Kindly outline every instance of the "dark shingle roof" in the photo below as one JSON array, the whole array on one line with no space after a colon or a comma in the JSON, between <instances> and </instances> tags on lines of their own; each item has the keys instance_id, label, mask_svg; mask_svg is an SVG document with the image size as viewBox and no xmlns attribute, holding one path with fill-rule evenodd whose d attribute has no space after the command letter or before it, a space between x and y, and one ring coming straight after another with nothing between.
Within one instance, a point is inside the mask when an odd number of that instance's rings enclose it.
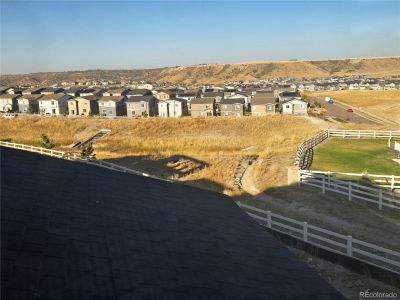
<instances>
[{"instance_id":1,"label":"dark shingle roof","mask_svg":"<svg viewBox=\"0 0 400 300\"><path fill-rule=\"evenodd\" d=\"M153 96L133 96L128 98L127 97L126 102L140 102L145 101L143 102L148 102L154 99L154 100L157 99Z\"/></svg>"},{"instance_id":2,"label":"dark shingle roof","mask_svg":"<svg viewBox=\"0 0 400 300\"><path fill-rule=\"evenodd\" d=\"M335 300L344 299L341 295L307 267L301 263L268 232L253 221L242 211L227 196L182 185L160 181L150 178L120 173L84 164L47 157L32 153L1 147L1 259L2 263L1 292L4 299L179 299L316 299Z\"/></svg>"},{"instance_id":3,"label":"dark shingle roof","mask_svg":"<svg viewBox=\"0 0 400 300\"><path fill-rule=\"evenodd\" d=\"M198 104L211 104L215 103L215 99L212 97L205 97L203 98L195 98L191 100L191 105Z\"/></svg>"},{"instance_id":4,"label":"dark shingle roof","mask_svg":"<svg viewBox=\"0 0 400 300\"><path fill-rule=\"evenodd\" d=\"M245 99L241 98L234 98L232 99L221 99L220 103L223 104L245 104Z\"/></svg>"}]
</instances>

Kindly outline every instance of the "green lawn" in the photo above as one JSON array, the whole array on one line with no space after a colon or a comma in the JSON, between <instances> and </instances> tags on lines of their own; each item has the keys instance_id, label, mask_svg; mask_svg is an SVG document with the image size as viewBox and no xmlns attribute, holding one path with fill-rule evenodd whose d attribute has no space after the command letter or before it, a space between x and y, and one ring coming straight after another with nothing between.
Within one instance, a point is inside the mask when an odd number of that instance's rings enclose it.
<instances>
[{"instance_id":1,"label":"green lawn","mask_svg":"<svg viewBox=\"0 0 400 300\"><path fill-rule=\"evenodd\" d=\"M400 164L393 161L391 156L387 153L387 140L361 139L330 139L326 142L315 149L311 170L320 170L337 172L360 173L366 171L371 174L400 175Z\"/></svg>"}]
</instances>

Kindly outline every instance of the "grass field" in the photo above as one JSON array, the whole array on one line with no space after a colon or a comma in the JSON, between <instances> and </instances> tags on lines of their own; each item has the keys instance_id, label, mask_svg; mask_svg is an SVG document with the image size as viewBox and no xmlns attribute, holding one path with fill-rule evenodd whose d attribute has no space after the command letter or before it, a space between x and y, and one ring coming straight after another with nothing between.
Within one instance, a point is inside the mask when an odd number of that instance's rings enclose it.
<instances>
[{"instance_id":1,"label":"grass field","mask_svg":"<svg viewBox=\"0 0 400 300\"><path fill-rule=\"evenodd\" d=\"M360 173L366 171L371 174L400 175L400 164L397 163L391 160L392 157L388 154L386 149L387 145L387 140L359 139L345 139L330 139L319 147L315 149L313 161L311 168L313 170L321 170L337 172Z\"/></svg>"},{"instance_id":2,"label":"grass field","mask_svg":"<svg viewBox=\"0 0 400 300\"><path fill-rule=\"evenodd\" d=\"M332 98L372 113L396 122L400 123L400 90L344 90L342 91L333 91L306 93L309 95L323 97L328 96Z\"/></svg>"},{"instance_id":3,"label":"grass field","mask_svg":"<svg viewBox=\"0 0 400 300\"><path fill-rule=\"evenodd\" d=\"M260 174L260 182L261 187L286 185L287 166L291 165L298 146L304 139L315 134L320 129L307 119L301 117L283 116L234 118L227 117L209 118L191 118L167 119L157 118L135 119L73 118L29 117L19 117L15 119L0 119L0 138L31 145L38 145L41 133L47 133L58 149L70 151L69 145L88 138L101 128L110 128L112 133L94 144L95 152L98 158L113 160L128 166L148 171L155 174L195 183L216 190L233 189L233 173L241 157L256 154L260 156L257 168Z\"/></svg>"}]
</instances>

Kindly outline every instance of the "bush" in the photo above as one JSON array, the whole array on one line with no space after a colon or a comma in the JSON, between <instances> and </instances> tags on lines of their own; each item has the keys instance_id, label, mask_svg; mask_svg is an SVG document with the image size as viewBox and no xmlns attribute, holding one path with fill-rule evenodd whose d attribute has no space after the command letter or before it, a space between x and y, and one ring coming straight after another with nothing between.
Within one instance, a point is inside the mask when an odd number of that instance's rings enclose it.
<instances>
[{"instance_id":1,"label":"bush","mask_svg":"<svg viewBox=\"0 0 400 300\"><path fill-rule=\"evenodd\" d=\"M92 143L84 144L81 152L81 157L84 158L95 158L95 154L93 154L94 150Z\"/></svg>"},{"instance_id":2,"label":"bush","mask_svg":"<svg viewBox=\"0 0 400 300\"><path fill-rule=\"evenodd\" d=\"M51 149L55 147L55 144L51 142L49 138L46 134L43 134L41 135L40 146L47 149Z\"/></svg>"}]
</instances>

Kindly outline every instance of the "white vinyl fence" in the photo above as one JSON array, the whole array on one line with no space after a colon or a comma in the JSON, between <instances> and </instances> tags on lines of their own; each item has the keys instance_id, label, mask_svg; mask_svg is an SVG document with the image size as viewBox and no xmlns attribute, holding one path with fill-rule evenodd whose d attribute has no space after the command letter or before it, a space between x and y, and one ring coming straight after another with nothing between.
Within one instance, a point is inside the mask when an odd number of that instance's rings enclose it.
<instances>
[{"instance_id":1,"label":"white vinyl fence","mask_svg":"<svg viewBox=\"0 0 400 300\"><path fill-rule=\"evenodd\" d=\"M396 138L400 138L400 131L396 131L370 130L344 130L329 129L327 130L328 134L328 137L352 138L364 138L383 139Z\"/></svg>"},{"instance_id":2,"label":"white vinyl fence","mask_svg":"<svg viewBox=\"0 0 400 300\"><path fill-rule=\"evenodd\" d=\"M153 178L159 180L166 181L170 181L170 180L158 177L145 173L144 173L128 168L112 163L103 160L95 159L84 159L75 153L66 152L49 149L21 144L19 144L8 142L0 141L0 146L28 151L38 153L44 155L70 160L105 168L116 171L137 175Z\"/></svg>"},{"instance_id":3,"label":"white vinyl fence","mask_svg":"<svg viewBox=\"0 0 400 300\"><path fill-rule=\"evenodd\" d=\"M356 239L349 235L345 235L311 225L306 222L302 222L267 211L237 202L238 206L245 210L247 214L253 218L261 225L275 231L289 235L302 241L329 251L345 255L374 266L400 274L400 252L392 250Z\"/></svg>"},{"instance_id":4,"label":"white vinyl fence","mask_svg":"<svg viewBox=\"0 0 400 300\"><path fill-rule=\"evenodd\" d=\"M303 184L316 187L321 189L323 193L330 191L347 196L349 201L354 200L361 200L376 204L380 211L384 207L395 209L400 209L400 194L394 190L389 190L373 185L362 184L353 180L344 178L337 178L328 172L324 172L303 170L299 170L299 177L298 179L299 185ZM398 175L395 179L396 188L399 187L398 182Z\"/></svg>"}]
</instances>

